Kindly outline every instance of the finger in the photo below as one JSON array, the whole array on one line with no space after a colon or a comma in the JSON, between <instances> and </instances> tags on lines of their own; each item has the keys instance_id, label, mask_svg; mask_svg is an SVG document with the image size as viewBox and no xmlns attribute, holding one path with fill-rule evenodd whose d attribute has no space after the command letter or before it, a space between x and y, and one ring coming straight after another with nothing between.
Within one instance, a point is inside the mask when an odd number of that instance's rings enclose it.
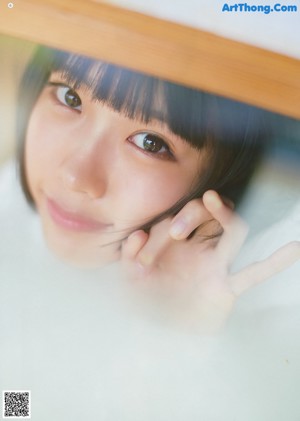
<instances>
[{"instance_id":1,"label":"finger","mask_svg":"<svg viewBox=\"0 0 300 421\"><path fill-rule=\"evenodd\" d=\"M152 227L147 241L137 255L136 258L142 266L151 266L155 264L155 263L164 252L167 248L174 240L170 237L169 232L171 220L169 217L161 222Z\"/></svg>"},{"instance_id":2,"label":"finger","mask_svg":"<svg viewBox=\"0 0 300 421\"><path fill-rule=\"evenodd\" d=\"M223 259L230 265L238 253L243 244L244 243L248 233L248 225L242 220L238 214L234 212L231 208L224 204L219 195L214 191L207 191L203 197L203 202L208 211L211 213L212 217L218 221L222 227L224 231L221 238L216 247L216 249L221 259Z\"/></svg>"},{"instance_id":3,"label":"finger","mask_svg":"<svg viewBox=\"0 0 300 421\"><path fill-rule=\"evenodd\" d=\"M129 235L127 239L123 242L122 247L122 259L125 260L134 260L147 241L149 235L143 231L142 230L138 230Z\"/></svg>"},{"instance_id":4,"label":"finger","mask_svg":"<svg viewBox=\"0 0 300 421\"><path fill-rule=\"evenodd\" d=\"M201 199L194 199L186 204L174 218L172 221L169 233L172 238L178 240L186 239L191 233L203 223L208 221L212 218L211 215L205 207Z\"/></svg>"},{"instance_id":5,"label":"finger","mask_svg":"<svg viewBox=\"0 0 300 421\"><path fill-rule=\"evenodd\" d=\"M232 291L238 296L248 289L262 282L287 268L300 259L300 241L296 241L287 244L279 249L266 259L260 262L255 263L248 266L239 272L233 275L231 275L230 280Z\"/></svg>"},{"instance_id":6,"label":"finger","mask_svg":"<svg viewBox=\"0 0 300 421\"><path fill-rule=\"evenodd\" d=\"M227 206L232 210L234 210L235 206L233 202L229 199L226 197L221 195L221 197L220 195L221 199L226 206Z\"/></svg>"}]
</instances>

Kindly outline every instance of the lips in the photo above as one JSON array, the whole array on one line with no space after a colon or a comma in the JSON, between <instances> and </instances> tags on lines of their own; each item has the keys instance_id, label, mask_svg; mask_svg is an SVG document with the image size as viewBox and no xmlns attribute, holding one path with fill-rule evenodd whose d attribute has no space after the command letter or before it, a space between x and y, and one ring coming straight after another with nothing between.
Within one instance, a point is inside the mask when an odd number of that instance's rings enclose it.
<instances>
[{"instance_id":1,"label":"lips","mask_svg":"<svg viewBox=\"0 0 300 421\"><path fill-rule=\"evenodd\" d=\"M48 211L51 217L55 224L63 228L71 231L88 232L95 231L104 230L113 224L106 224L83 216L78 213L74 212L70 212L66 210L57 203L53 199L47 198L47 205Z\"/></svg>"}]
</instances>

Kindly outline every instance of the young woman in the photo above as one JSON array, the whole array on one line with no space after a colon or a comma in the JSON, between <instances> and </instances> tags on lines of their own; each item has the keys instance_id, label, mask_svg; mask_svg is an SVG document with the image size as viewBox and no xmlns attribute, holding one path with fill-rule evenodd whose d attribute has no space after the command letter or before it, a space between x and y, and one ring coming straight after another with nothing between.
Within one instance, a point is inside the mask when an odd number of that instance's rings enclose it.
<instances>
[{"instance_id":1,"label":"young woman","mask_svg":"<svg viewBox=\"0 0 300 421\"><path fill-rule=\"evenodd\" d=\"M288 265L298 256L298 244L290 245L274 257L235 276L229 274L230 266L246 236L245 225L232 209L240 200L257 163L266 134L260 112L255 108L87 58L46 48L40 48L29 65L23 79L20 94L19 133L19 155L21 180L27 199L38 210L48 244L61 258L81 266L93 267L121 259L134 277L152 280L173 289L178 284L182 299L182 287L191 297L190 285L197 286L197 309L219 307L227 313L237 295L246 288ZM281 262L274 271L273 260Z\"/></svg>"}]
</instances>

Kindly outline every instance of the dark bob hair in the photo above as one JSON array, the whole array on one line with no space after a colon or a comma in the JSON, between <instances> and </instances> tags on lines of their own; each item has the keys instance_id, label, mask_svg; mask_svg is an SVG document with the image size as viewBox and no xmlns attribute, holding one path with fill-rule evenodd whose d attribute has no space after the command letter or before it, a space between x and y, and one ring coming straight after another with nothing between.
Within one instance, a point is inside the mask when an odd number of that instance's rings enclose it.
<instances>
[{"instance_id":1,"label":"dark bob hair","mask_svg":"<svg viewBox=\"0 0 300 421\"><path fill-rule=\"evenodd\" d=\"M190 200L201 197L207 189L213 189L236 204L241 198L257 164L267 134L262 111L254 107L160 79L85 57L44 47L39 47L28 65L21 82L19 100L18 123L18 149L20 176L23 189L29 203L34 204L27 184L24 154L26 131L31 112L37 99L53 72L60 72L72 88L84 87L91 93L93 100L101 102L132 119L137 119L146 123L157 116L157 106L159 106L160 114L159 118L164 121L172 132L182 138L197 150L207 151L207 169L204 173L195 175L198 179L196 185L182 198L169 209L149 221L141 228L147 230L155 223L170 215L174 215Z\"/></svg>"}]
</instances>

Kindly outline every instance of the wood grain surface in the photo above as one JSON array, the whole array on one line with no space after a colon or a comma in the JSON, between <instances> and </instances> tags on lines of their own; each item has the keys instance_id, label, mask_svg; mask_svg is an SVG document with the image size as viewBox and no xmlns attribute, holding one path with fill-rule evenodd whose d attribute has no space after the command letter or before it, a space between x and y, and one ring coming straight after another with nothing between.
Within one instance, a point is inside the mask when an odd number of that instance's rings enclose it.
<instances>
[{"instance_id":1,"label":"wood grain surface","mask_svg":"<svg viewBox=\"0 0 300 421\"><path fill-rule=\"evenodd\" d=\"M1 5L0 22L0 33L22 38L54 47L92 56L133 69L245 102L296 118L300 118L300 60L295 59L182 25L144 15L139 13L91 0L15 0L13 9Z\"/></svg>"}]
</instances>

